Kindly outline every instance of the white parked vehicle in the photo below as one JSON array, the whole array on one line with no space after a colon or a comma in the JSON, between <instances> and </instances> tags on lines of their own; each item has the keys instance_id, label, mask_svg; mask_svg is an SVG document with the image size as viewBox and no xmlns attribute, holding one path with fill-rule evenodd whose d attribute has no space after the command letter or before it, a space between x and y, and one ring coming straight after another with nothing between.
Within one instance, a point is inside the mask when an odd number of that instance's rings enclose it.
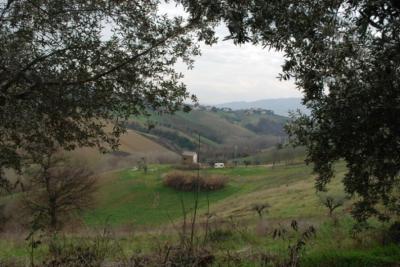
<instances>
[{"instance_id":1,"label":"white parked vehicle","mask_svg":"<svg viewBox=\"0 0 400 267\"><path fill-rule=\"evenodd\" d=\"M224 168L225 167L224 163L214 163L214 168Z\"/></svg>"}]
</instances>

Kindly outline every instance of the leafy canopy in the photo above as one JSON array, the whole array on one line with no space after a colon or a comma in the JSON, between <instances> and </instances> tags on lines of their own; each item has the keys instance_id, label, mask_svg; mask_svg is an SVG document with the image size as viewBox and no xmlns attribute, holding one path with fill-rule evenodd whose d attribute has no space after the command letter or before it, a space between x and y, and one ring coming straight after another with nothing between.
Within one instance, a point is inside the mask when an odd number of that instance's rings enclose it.
<instances>
[{"instance_id":1,"label":"leafy canopy","mask_svg":"<svg viewBox=\"0 0 400 267\"><path fill-rule=\"evenodd\" d=\"M391 212L399 212L400 206L398 195L400 160L400 3L395 0L300 0L239 0L177 0L191 15L186 23L180 18L170 19L157 14L158 1L89 1L81 0L65 1L10 0L1 2L0 19L0 121L0 167L19 168L23 153L40 152L40 146L60 146L68 149L86 145L117 144L117 138L124 128L123 122L132 114L141 114L147 107L169 112L176 110L188 95L173 67L178 58L190 63L190 56L198 54L197 46L192 42L190 31L198 29L198 39L211 43L215 40L212 27L223 21L231 32L227 38L238 44L248 42L283 51L286 58L281 75L281 79L294 79L298 88L304 92L303 102L310 109L311 115L297 115L288 130L294 141L308 148L308 161L314 163L314 169L318 176L316 183L318 189L323 190L334 175L333 164L341 158L347 162L348 171L344 179L345 189L350 194L362 197L353 211L356 218L362 221L375 214L382 219L388 218L376 206L381 203ZM104 131L105 122L112 122L112 135Z\"/></svg>"},{"instance_id":2,"label":"leafy canopy","mask_svg":"<svg viewBox=\"0 0 400 267\"><path fill-rule=\"evenodd\" d=\"M304 94L303 102L310 109L311 115L298 114L294 116L293 123L288 127L288 131L294 142L306 146L308 152L307 161L314 163L314 170L318 175L315 186L320 190L324 190L334 174L333 163L343 158L347 164L348 171L343 180L347 194L361 196L352 212L358 220L362 221L374 214L385 220L392 212L400 214L399 188L400 150L400 2L395 0L380 1L374 0L270 0L243 0L239 1L227 0L205 1L179 0L193 17L201 17L204 22L224 22L231 33L226 39L231 39L237 44L249 42L283 51L285 56L281 79L294 79L296 85ZM388 209L384 212L376 207L381 203Z\"/></svg>"},{"instance_id":3,"label":"leafy canopy","mask_svg":"<svg viewBox=\"0 0 400 267\"><path fill-rule=\"evenodd\" d=\"M56 147L69 150L79 146L117 147L119 135L124 131L124 123L130 116L142 114L151 109L161 112L173 112L182 107L184 100L190 96L185 87L180 81L181 75L174 70L174 65L179 59L191 66L192 62L191 57L199 54L198 46L193 42L197 20L186 21L180 17L170 18L157 12L159 0L117 1L95 0L91 1L83 0L0 0L0 7L0 169L13 168L19 170L25 161L37 157ZM9 185L6 180L0 178L0 184Z\"/></svg>"}]
</instances>

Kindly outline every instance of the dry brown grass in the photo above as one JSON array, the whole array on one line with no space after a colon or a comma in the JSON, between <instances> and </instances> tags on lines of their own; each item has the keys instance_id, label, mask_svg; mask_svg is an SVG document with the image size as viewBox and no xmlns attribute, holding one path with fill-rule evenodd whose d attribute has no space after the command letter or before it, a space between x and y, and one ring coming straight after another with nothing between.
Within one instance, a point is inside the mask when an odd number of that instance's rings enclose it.
<instances>
[{"instance_id":1,"label":"dry brown grass","mask_svg":"<svg viewBox=\"0 0 400 267\"><path fill-rule=\"evenodd\" d=\"M185 172L180 172L176 171L167 174L164 179L164 185L173 188L177 190L186 191L192 191L198 188L203 191L213 191L218 190L224 188L228 181L228 177L219 175L200 176L198 177L197 175Z\"/></svg>"},{"instance_id":2,"label":"dry brown grass","mask_svg":"<svg viewBox=\"0 0 400 267\"><path fill-rule=\"evenodd\" d=\"M65 153L80 162L84 162L90 169L96 173L100 173L105 171L131 167L137 165L137 162L145 157L148 163L176 163L180 161L180 156L164 147L152 140L132 130L128 130L120 139L120 143L119 152L115 153L109 153L103 154L96 148L79 148L71 152Z\"/></svg>"}]
</instances>

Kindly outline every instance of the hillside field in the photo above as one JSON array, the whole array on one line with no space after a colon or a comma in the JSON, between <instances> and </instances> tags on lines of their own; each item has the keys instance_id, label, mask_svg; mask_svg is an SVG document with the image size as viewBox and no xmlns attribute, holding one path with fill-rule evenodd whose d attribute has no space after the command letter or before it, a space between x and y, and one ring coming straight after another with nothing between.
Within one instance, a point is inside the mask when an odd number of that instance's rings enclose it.
<instances>
[{"instance_id":1,"label":"hillside field","mask_svg":"<svg viewBox=\"0 0 400 267\"><path fill-rule=\"evenodd\" d=\"M400 260L400 250L398 246L382 246L376 238L387 225L371 221L374 227L359 236L352 237L351 232L354 222L348 214L352 200L348 200L335 213L338 219L336 226L327 215L327 209L321 205L314 188L314 177L309 166L302 164L293 165L239 166L234 168L216 169L201 169L201 175L216 174L229 176L229 184L221 191L200 193L198 228L200 238L204 232L204 223L208 215L212 214L209 220L212 240L208 243L217 257L223 259L226 252L247 254L251 251L262 251L285 258L288 254L288 246L294 243L299 234L288 232L285 239L273 239L272 234L274 229L283 228L290 229L291 220L297 220L300 230L312 225L316 230L316 236L307 242L302 255L302 266L395 266ZM182 221L182 202L190 218L193 211L194 199L194 192L181 192L165 187L162 180L165 174L175 169L172 165L150 165L147 173L130 168L102 173L98 178L98 190L96 194L96 206L84 214L83 219L87 234L108 224L125 256L136 252L149 253L165 242L177 241L179 226ZM23 240L12 240L0 239L0 259L28 256ZM337 176L329 186L329 195L343 195L341 181L345 168L343 164L337 164L336 169ZM269 203L270 207L261 220L252 208L253 204ZM80 229L77 233L73 231L66 236L73 241L76 235L80 238L84 235ZM237 266L258 266L249 258L248 262ZM40 247L38 254L46 252L47 248ZM109 254L110 260L115 257Z\"/></svg>"},{"instance_id":2,"label":"hillside field","mask_svg":"<svg viewBox=\"0 0 400 267\"><path fill-rule=\"evenodd\" d=\"M301 164L297 165L279 166L272 168L268 166L259 166L201 170L201 174L218 174L225 175L230 178L228 186L219 191L206 193L202 192L200 198L200 208L204 209L206 205L207 195L212 205L211 209L225 217L233 215L250 216L255 214L249 214L249 209L253 203L262 202L268 203L272 206L268 218L285 219L298 217L301 215L305 217L320 215L323 211L314 192L313 179L310 168ZM181 215L181 197L185 201L185 205L189 207L193 205L193 192L180 192L163 186L163 176L174 169L168 165L152 165L146 175L141 171L130 169L102 174L99 179L100 188L97 194L97 208L85 215L86 221L89 225L104 223L107 218L114 225L128 224L149 225L158 225L164 223L168 223L171 218L177 218ZM332 191L340 191L339 179L332 184Z\"/></svg>"},{"instance_id":3,"label":"hillside field","mask_svg":"<svg viewBox=\"0 0 400 267\"><path fill-rule=\"evenodd\" d=\"M125 168L129 166L137 165L137 162L145 158L150 163L160 162L167 163L179 162L180 157L177 153L170 150L158 143L135 131L128 129L126 133L121 136L120 141L120 145L118 151L106 153L102 153L96 148L80 148L68 153L74 159L85 163L85 165L97 173L100 173L109 170Z\"/></svg>"},{"instance_id":4,"label":"hillside field","mask_svg":"<svg viewBox=\"0 0 400 267\"><path fill-rule=\"evenodd\" d=\"M168 148L173 151L192 150L198 150L199 141L198 138L200 134L201 151L205 158L210 161L217 160L225 160L253 154L259 152L263 149L271 147L281 142L285 139L286 135L283 128L288 118L274 114L271 110L239 110L235 111L227 109L220 109L214 108L209 110L204 107L201 107L190 112L177 112L172 115L151 113L147 116L135 117L128 124L128 128L139 132L154 141Z\"/></svg>"}]
</instances>

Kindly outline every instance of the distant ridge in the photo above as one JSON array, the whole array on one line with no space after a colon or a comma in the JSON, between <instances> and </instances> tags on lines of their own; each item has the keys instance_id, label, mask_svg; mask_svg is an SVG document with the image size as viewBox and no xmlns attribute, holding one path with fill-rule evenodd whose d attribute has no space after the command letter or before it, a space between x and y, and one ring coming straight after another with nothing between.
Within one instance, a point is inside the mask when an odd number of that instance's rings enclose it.
<instances>
[{"instance_id":1,"label":"distant ridge","mask_svg":"<svg viewBox=\"0 0 400 267\"><path fill-rule=\"evenodd\" d=\"M304 113L308 113L306 107L301 104L301 98L279 98L275 99L268 99L253 101L245 102L247 101L241 101L224 103L215 105L217 107L221 108L225 107L226 108L230 108L234 110L248 109L253 108L260 108L264 109L271 110L276 114L284 116L288 116L290 111L295 111L298 109Z\"/></svg>"}]
</instances>

